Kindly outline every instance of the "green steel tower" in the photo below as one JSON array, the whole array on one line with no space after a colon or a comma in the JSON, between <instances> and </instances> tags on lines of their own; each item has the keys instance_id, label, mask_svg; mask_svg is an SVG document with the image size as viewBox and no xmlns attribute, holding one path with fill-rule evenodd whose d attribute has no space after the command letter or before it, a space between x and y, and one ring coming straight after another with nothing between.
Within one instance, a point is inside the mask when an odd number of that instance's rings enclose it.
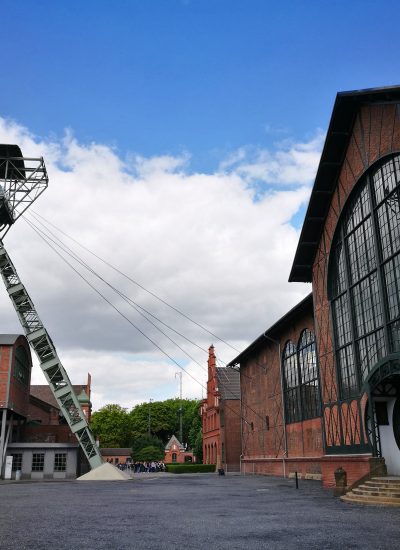
<instances>
[{"instance_id":1,"label":"green steel tower","mask_svg":"<svg viewBox=\"0 0 400 550\"><path fill-rule=\"evenodd\" d=\"M63 415L71 430L75 435L92 469L101 465L103 461L99 450L68 376L59 358L55 347L46 329L43 324L29 295L21 281L13 264L3 244L3 238L13 224L37 198L41 195L48 185L48 177L43 158L24 158L20 149L17 145L0 145L0 272L9 295L28 340L39 360L41 368L45 376Z\"/></svg>"}]
</instances>

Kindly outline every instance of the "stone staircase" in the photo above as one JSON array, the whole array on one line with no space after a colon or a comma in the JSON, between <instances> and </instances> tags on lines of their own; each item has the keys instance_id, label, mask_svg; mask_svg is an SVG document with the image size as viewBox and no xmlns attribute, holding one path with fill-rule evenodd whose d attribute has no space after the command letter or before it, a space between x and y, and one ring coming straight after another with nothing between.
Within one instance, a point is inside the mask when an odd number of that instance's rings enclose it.
<instances>
[{"instance_id":1,"label":"stone staircase","mask_svg":"<svg viewBox=\"0 0 400 550\"><path fill-rule=\"evenodd\" d=\"M400 506L400 477L388 476L384 477L374 477L364 483L353 489L348 493L340 497L343 501L351 503L359 504L387 506Z\"/></svg>"}]
</instances>

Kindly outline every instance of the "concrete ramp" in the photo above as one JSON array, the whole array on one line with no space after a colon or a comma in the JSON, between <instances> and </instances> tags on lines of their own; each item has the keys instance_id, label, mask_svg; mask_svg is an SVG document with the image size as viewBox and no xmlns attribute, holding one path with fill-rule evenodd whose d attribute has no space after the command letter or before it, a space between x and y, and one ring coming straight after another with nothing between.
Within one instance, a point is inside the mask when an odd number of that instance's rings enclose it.
<instances>
[{"instance_id":1,"label":"concrete ramp","mask_svg":"<svg viewBox=\"0 0 400 550\"><path fill-rule=\"evenodd\" d=\"M131 479L129 475L116 467L109 463L105 463L100 466L77 478L77 481L126 481Z\"/></svg>"}]
</instances>

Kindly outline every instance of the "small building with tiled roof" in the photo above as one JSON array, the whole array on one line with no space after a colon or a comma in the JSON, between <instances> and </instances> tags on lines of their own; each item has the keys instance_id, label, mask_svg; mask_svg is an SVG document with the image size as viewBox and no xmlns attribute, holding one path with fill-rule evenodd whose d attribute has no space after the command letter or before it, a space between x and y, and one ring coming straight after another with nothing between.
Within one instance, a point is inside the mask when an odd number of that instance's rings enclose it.
<instances>
[{"instance_id":1,"label":"small building with tiled roof","mask_svg":"<svg viewBox=\"0 0 400 550\"><path fill-rule=\"evenodd\" d=\"M132 448L100 448L100 452L105 462L107 462L116 465L116 466L120 464L123 465L128 464L132 462Z\"/></svg>"},{"instance_id":2,"label":"small building with tiled roof","mask_svg":"<svg viewBox=\"0 0 400 550\"><path fill-rule=\"evenodd\" d=\"M174 434L167 443L165 449L164 462L167 464L174 463L197 462L193 452L186 450L185 446L179 441Z\"/></svg>"}]
</instances>

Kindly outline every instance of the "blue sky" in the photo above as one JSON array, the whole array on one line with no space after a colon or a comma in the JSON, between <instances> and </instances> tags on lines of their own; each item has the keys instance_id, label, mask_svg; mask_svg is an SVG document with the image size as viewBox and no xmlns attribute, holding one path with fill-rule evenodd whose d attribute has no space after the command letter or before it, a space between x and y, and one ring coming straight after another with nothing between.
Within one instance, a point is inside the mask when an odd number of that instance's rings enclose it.
<instances>
[{"instance_id":1,"label":"blue sky","mask_svg":"<svg viewBox=\"0 0 400 550\"><path fill-rule=\"evenodd\" d=\"M96 141L117 147L122 155L132 151L145 155L190 153L194 170L213 170L225 153L244 145L267 146L284 138L304 140L318 128L326 129L336 91L394 84L398 82L399 62L398 3L389 1L304 1L278 2L254 0L159 0L124 1L3 0L1 17L4 76L0 91L0 113L25 125L38 135L62 134L65 128L71 128L82 143Z\"/></svg>"},{"instance_id":2,"label":"blue sky","mask_svg":"<svg viewBox=\"0 0 400 550\"><path fill-rule=\"evenodd\" d=\"M343 1L175 0L67 0L1 0L2 74L0 89L0 143L19 143L25 156L45 156L51 184L35 206L41 215L108 260L158 295L234 346L234 350L172 312L98 263L94 268L109 282L197 344L203 351L182 339L178 348L113 295L107 297L200 382L183 377L184 396L200 397L208 346L215 343L217 356L225 364L307 294L310 286L287 283L302 221L337 91L400 84L399 58L398 2ZM177 368L109 308L21 221L6 236L10 254L33 298L74 383L84 383L87 370L93 374L93 401L95 409L111 401L128 407L151 398L178 396ZM1 332L12 333L21 330L6 294L0 292Z\"/></svg>"}]
</instances>

